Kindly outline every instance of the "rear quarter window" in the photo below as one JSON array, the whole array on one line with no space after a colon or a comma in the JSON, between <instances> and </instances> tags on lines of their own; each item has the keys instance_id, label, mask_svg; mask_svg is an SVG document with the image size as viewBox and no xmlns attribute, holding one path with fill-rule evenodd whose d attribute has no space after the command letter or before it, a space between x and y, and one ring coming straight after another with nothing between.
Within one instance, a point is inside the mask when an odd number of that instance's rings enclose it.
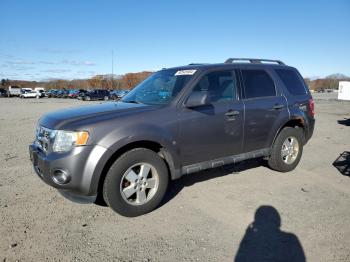
<instances>
[{"instance_id":1,"label":"rear quarter window","mask_svg":"<svg viewBox=\"0 0 350 262\"><path fill-rule=\"evenodd\" d=\"M276 72L286 87L290 94L297 95L301 95L306 94L306 90L304 84L302 80L294 70L288 69L275 69Z\"/></svg>"}]
</instances>

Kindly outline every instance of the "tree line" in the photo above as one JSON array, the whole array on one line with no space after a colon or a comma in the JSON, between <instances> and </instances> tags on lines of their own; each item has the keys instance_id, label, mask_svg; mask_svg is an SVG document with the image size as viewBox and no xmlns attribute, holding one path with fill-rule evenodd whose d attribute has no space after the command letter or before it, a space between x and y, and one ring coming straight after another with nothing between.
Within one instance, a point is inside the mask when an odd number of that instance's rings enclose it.
<instances>
[{"instance_id":1,"label":"tree line","mask_svg":"<svg viewBox=\"0 0 350 262\"><path fill-rule=\"evenodd\" d=\"M311 80L307 78L305 80L310 90L315 90L315 91L323 89L338 89L339 85L339 81L350 81L350 79L349 77L345 77L343 78L338 79L330 78L323 78Z\"/></svg>"},{"instance_id":2,"label":"tree line","mask_svg":"<svg viewBox=\"0 0 350 262\"><path fill-rule=\"evenodd\" d=\"M124 75L116 77L113 77L109 75L97 75L89 79L84 79L64 80L60 79L41 82L34 81L16 80L2 79L1 84L2 88L6 88L11 85L16 85L16 86L32 88L40 86L41 87L45 87L47 89L103 89L114 90L131 89L153 73L148 71L142 71L144 72L132 73L128 73ZM314 79L305 78L305 81L310 89L316 91L322 89L338 89L339 81L350 81L350 77L343 76L342 78L334 78L328 77L324 78Z\"/></svg>"},{"instance_id":3,"label":"tree line","mask_svg":"<svg viewBox=\"0 0 350 262\"><path fill-rule=\"evenodd\" d=\"M142 71L144 72L132 73L128 73L124 75L115 77L108 75L97 75L89 79L76 79L70 80L58 79L47 81L33 81L19 80L1 79L1 85L4 89L11 85L30 88L34 88L39 86L48 89L97 89L116 90L131 89L153 73L148 71Z\"/></svg>"}]
</instances>

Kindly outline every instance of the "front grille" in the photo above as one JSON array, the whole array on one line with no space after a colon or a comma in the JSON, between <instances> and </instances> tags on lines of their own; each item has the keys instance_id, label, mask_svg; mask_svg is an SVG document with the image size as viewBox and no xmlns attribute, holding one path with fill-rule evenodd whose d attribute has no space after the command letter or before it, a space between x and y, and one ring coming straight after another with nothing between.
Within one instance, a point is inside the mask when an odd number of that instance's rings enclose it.
<instances>
[{"instance_id":1,"label":"front grille","mask_svg":"<svg viewBox=\"0 0 350 262\"><path fill-rule=\"evenodd\" d=\"M55 134L54 130L49 129L41 126L40 125L37 129L35 142L39 149L46 153L49 150L54 138Z\"/></svg>"}]
</instances>

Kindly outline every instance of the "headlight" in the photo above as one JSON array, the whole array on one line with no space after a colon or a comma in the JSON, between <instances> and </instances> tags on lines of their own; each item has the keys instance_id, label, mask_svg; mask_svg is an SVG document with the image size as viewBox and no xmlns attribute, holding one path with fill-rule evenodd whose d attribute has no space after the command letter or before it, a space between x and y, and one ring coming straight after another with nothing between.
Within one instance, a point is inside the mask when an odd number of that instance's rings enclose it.
<instances>
[{"instance_id":1,"label":"headlight","mask_svg":"<svg viewBox=\"0 0 350 262\"><path fill-rule=\"evenodd\" d=\"M53 151L56 152L67 152L71 150L74 146L79 146L86 145L86 144L88 140L89 136L88 132L84 131L75 132L71 131L68 131L58 130L56 134L53 146Z\"/></svg>"}]
</instances>

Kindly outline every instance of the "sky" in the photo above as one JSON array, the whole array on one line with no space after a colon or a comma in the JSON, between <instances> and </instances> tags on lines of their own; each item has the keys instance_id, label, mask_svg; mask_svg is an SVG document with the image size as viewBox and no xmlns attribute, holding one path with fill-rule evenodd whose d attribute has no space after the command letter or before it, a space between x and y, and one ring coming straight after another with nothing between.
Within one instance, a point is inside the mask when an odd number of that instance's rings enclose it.
<instances>
[{"instance_id":1,"label":"sky","mask_svg":"<svg viewBox=\"0 0 350 262\"><path fill-rule=\"evenodd\" d=\"M189 0L163 1L148 0L144 1L72 0L34 0L30 1L8 0L0 0L0 78L19 79L25 80L70 79L86 78L98 74L110 74L112 70L112 52L114 73L119 74L149 70L158 70L162 68L183 65L196 62L211 63L223 62L230 57L245 57L279 59L289 65L297 67L304 77L322 77L335 73L340 73L350 76L350 0L316 1L293 0L229 1L220 0L210 1L193 1Z\"/></svg>"}]
</instances>

